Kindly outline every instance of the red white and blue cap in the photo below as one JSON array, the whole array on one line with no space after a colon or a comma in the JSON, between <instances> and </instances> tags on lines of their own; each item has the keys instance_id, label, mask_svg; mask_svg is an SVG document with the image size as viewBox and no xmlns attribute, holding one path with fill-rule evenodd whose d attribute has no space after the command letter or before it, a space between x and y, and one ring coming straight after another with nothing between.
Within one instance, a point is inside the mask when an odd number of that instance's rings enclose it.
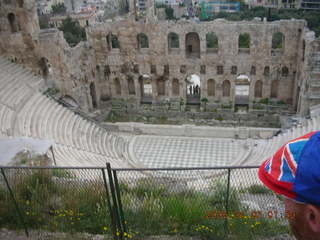
<instances>
[{"instance_id":1,"label":"red white and blue cap","mask_svg":"<svg viewBox=\"0 0 320 240\"><path fill-rule=\"evenodd\" d=\"M259 178L267 187L279 194L299 202L308 203L320 206L320 131L315 131L298 138L290 141L280 148L274 155L274 156L266 160L261 166L259 170Z\"/></svg>"}]
</instances>

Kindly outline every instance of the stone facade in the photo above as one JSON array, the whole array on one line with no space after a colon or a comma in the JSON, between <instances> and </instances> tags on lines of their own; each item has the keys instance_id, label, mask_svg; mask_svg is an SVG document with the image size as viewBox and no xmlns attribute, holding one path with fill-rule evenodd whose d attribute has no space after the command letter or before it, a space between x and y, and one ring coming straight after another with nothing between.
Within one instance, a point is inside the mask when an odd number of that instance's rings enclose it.
<instances>
[{"instance_id":1,"label":"stone facade","mask_svg":"<svg viewBox=\"0 0 320 240\"><path fill-rule=\"evenodd\" d=\"M250 78L249 95L249 105L263 98L269 98L290 104L303 114L307 114L308 107L319 102L307 96L311 91L307 82L319 80L319 75L310 75L308 70L317 64L318 58L312 53L318 45L313 33L308 30L304 20L283 20L272 22L261 20L231 22L220 19L210 22L196 22L192 20L166 21L157 21L152 1L147 2L145 18L137 19L133 1L129 1L130 13L124 18L113 22L101 23L87 28L87 41L70 48L63 38L63 34L56 29L40 30L36 13L36 5L34 0L0 0L1 7L0 14L0 54L33 68L36 73L41 74L47 79L48 86L58 88L63 96L71 97L85 110L97 109L110 99L122 99L137 103L146 102L155 104L166 101L200 104L201 100L205 98L211 103L231 104L235 103L235 85L238 75L246 75ZM189 95L190 79L192 75L200 76L200 90L198 95ZM275 33L282 33L281 41L274 47ZM208 40L208 33L214 33L216 39L214 43ZM238 40L243 34L249 36L244 43Z\"/></svg>"}]
</instances>

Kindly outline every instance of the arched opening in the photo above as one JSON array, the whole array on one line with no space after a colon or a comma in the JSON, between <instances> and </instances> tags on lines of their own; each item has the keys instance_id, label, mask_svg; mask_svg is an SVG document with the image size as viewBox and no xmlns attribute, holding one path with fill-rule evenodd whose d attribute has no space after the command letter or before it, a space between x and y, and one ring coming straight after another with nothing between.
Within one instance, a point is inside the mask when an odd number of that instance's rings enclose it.
<instances>
[{"instance_id":1,"label":"arched opening","mask_svg":"<svg viewBox=\"0 0 320 240\"><path fill-rule=\"evenodd\" d=\"M132 76L128 76L127 79L128 89L129 95L135 95L135 87L134 80Z\"/></svg>"},{"instance_id":2,"label":"arched opening","mask_svg":"<svg viewBox=\"0 0 320 240\"><path fill-rule=\"evenodd\" d=\"M18 27L16 22L16 18L14 14L13 13L9 13L7 17L8 17L9 25L10 23L10 28L12 33L18 32Z\"/></svg>"},{"instance_id":3,"label":"arched opening","mask_svg":"<svg viewBox=\"0 0 320 240\"><path fill-rule=\"evenodd\" d=\"M119 78L115 78L114 80L115 88L116 95L119 95L120 97L121 93L121 86Z\"/></svg>"},{"instance_id":4,"label":"arched opening","mask_svg":"<svg viewBox=\"0 0 320 240\"><path fill-rule=\"evenodd\" d=\"M287 77L289 73L289 69L285 66L283 67L282 68L281 73L282 77Z\"/></svg>"},{"instance_id":5,"label":"arched opening","mask_svg":"<svg viewBox=\"0 0 320 240\"><path fill-rule=\"evenodd\" d=\"M158 96L164 96L165 94L165 81L164 77L161 77L157 79L157 90Z\"/></svg>"},{"instance_id":6,"label":"arched opening","mask_svg":"<svg viewBox=\"0 0 320 240\"><path fill-rule=\"evenodd\" d=\"M241 33L239 36L238 43L239 53L250 53L250 35L247 33Z\"/></svg>"},{"instance_id":7,"label":"arched opening","mask_svg":"<svg viewBox=\"0 0 320 240\"><path fill-rule=\"evenodd\" d=\"M185 44L186 52L186 57L189 58L200 58L200 39L198 34L194 32L190 33L189 32L186 36Z\"/></svg>"},{"instance_id":8,"label":"arched opening","mask_svg":"<svg viewBox=\"0 0 320 240\"><path fill-rule=\"evenodd\" d=\"M255 84L254 93L254 97L257 98L261 98L262 96L262 87L263 85L261 80L258 80Z\"/></svg>"},{"instance_id":9,"label":"arched opening","mask_svg":"<svg viewBox=\"0 0 320 240\"><path fill-rule=\"evenodd\" d=\"M207 89L208 93L208 96L215 96L215 80L213 79L209 79L207 83L207 87L208 91Z\"/></svg>"},{"instance_id":10,"label":"arched opening","mask_svg":"<svg viewBox=\"0 0 320 240\"><path fill-rule=\"evenodd\" d=\"M277 80L273 80L271 84L271 92L270 97L273 98L277 98L278 96L278 89L279 81Z\"/></svg>"},{"instance_id":11,"label":"arched opening","mask_svg":"<svg viewBox=\"0 0 320 240\"><path fill-rule=\"evenodd\" d=\"M270 74L270 67L269 66L265 66L264 71L264 76L269 76Z\"/></svg>"},{"instance_id":12,"label":"arched opening","mask_svg":"<svg viewBox=\"0 0 320 240\"><path fill-rule=\"evenodd\" d=\"M45 78L47 78L49 74L50 67L49 66L48 59L44 57L42 57L39 61L39 65L42 72L42 76Z\"/></svg>"},{"instance_id":13,"label":"arched opening","mask_svg":"<svg viewBox=\"0 0 320 240\"><path fill-rule=\"evenodd\" d=\"M149 48L149 43L147 35L143 33L141 33L137 35L138 49Z\"/></svg>"},{"instance_id":14,"label":"arched opening","mask_svg":"<svg viewBox=\"0 0 320 240\"><path fill-rule=\"evenodd\" d=\"M179 35L175 33L169 33L168 38L168 48L169 52L173 49L178 49L180 46L179 39Z\"/></svg>"},{"instance_id":15,"label":"arched opening","mask_svg":"<svg viewBox=\"0 0 320 240\"><path fill-rule=\"evenodd\" d=\"M274 33L272 37L272 49L282 49L284 48L285 38L284 34L280 32L276 32L278 33Z\"/></svg>"},{"instance_id":16,"label":"arched opening","mask_svg":"<svg viewBox=\"0 0 320 240\"><path fill-rule=\"evenodd\" d=\"M302 53L302 61L304 61L305 57L305 53L306 45L305 40L303 40Z\"/></svg>"},{"instance_id":17,"label":"arched opening","mask_svg":"<svg viewBox=\"0 0 320 240\"><path fill-rule=\"evenodd\" d=\"M108 34L106 38L109 50L110 49L119 49L120 47L120 43L117 36L111 33L109 34Z\"/></svg>"},{"instance_id":18,"label":"arched opening","mask_svg":"<svg viewBox=\"0 0 320 240\"><path fill-rule=\"evenodd\" d=\"M229 80L224 80L222 86L222 92L223 90L222 95L224 97L230 97L230 91L231 85Z\"/></svg>"},{"instance_id":19,"label":"arched opening","mask_svg":"<svg viewBox=\"0 0 320 240\"><path fill-rule=\"evenodd\" d=\"M256 67L254 66L252 66L250 71L250 75L256 75Z\"/></svg>"},{"instance_id":20,"label":"arched opening","mask_svg":"<svg viewBox=\"0 0 320 240\"><path fill-rule=\"evenodd\" d=\"M191 74L186 78L187 94L187 103L192 104L200 104L201 88L201 81L199 76L195 74Z\"/></svg>"},{"instance_id":21,"label":"arched opening","mask_svg":"<svg viewBox=\"0 0 320 240\"><path fill-rule=\"evenodd\" d=\"M139 81L141 97L141 102L144 103L152 103L152 93L153 95L152 88L152 82L150 76L145 74L139 77Z\"/></svg>"},{"instance_id":22,"label":"arched opening","mask_svg":"<svg viewBox=\"0 0 320 240\"><path fill-rule=\"evenodd\" d=\"M215 33L211 32L211 33L206 34L206 44L207 52L214 52L218 50L218 38Z\"/></svg>"},{"instance_id":23,"label":"arched opening","mask_svg":"<svg viewBox=\"0 0 320 240\"><path fill-rule=\"evenodd\" d=\"M174 96L178 96L180 95L179 86L179 80L176 78L175 77L172 81L172 95Z\"/></svg>"},{"instance_id":24,"label":"arched opening","mask_svg":"<svg viewBox=\"0 0 320 240\"><path fill-rule=\"evenodd\" d=\"M90 85L90 93L92 101L92 104L93 108L97 108L97 104L96 91L94 82L91 82Z\"/></svg>"}]
</instances>

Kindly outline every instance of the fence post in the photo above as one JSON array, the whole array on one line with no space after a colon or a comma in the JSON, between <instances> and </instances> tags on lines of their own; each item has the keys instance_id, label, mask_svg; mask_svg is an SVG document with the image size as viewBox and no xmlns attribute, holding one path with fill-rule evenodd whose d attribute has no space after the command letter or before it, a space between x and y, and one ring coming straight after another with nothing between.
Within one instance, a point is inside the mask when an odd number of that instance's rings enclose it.
<instances>
[{"instance_id":1,"label":"fence post","mask_svg":"<svg viewBox=\"0 0 320 240\"><path fill-rule=\"evenodd\" d=\"M102 169L102 173L104 184L104 185L106 192L107 202L110 214L112 227L114 239L117 239L118 237L116 233L117 233L117 230L115 217L113 209L111 205L110 196L108 186L107 184L105 172L103 168Z\"/></svg>"},{"instance_id":2,"label":"fence post","mask_svg":"<svg viewBox=\"0 0 320 240\"><path fill-rule=\"evenodd\" d=\"M113 170L113 174L115 182L115 188L117 196L119 211L120 215L120 219L122 226L124 232L127 232L125 221L123 209L121 198L120 189L117 176L116 170Z\"/></svg>"},{"instance_id":3,"label":"fence post","mask_svg":"<svg viewBox=\"0 0 320 240\"><path fill-rule=\"evenodd\" d=\"M113 208L115 216L116 223L120 234L119 235L120 239L123 239L123 231L120 220L119 213L119 209L118 205L117 200L114 183L113 178L112 171L110 163L107 163L107 169L109 181L110 187L111 195L113 202Z\"/></svg>"},{"instance_id":4,"label":"fence post","mask_svg":"<svg viewBox=\"0 0 320 240\"><path fill-rule=\"evenodd\" d=\"M228 226L229 209L229 205L230 189L230 180L231 170L232 169L228 168L227 181L227 187L226 200L225 207L226 211L225 228L225 234L227 235L229 231Z\"/></svg>"},{"instance_id":5,"label":"fence post","mask_svg":"<svg viewBox=\"0 0 320 240\"><path fill-rule=\"evenodd\" d=\"M29 233L26 225L24 219L17 202L15 198L12 190L10 186L7 178L4 172L3 168L1 168L1 172L3 176L7 187L9 191L9 193L15 206L17 212L19 216L21 222L24 227L25 233L27 237L29 237Z\"/></svg>"}]
</instances>

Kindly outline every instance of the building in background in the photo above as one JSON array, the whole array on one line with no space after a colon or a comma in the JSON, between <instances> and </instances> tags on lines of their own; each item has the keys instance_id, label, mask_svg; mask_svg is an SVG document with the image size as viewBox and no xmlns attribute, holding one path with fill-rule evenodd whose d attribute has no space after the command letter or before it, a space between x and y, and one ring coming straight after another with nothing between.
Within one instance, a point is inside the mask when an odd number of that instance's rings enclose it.
<instances>
[{"instance_id":1,"label":"building in background","mask_svg":"<svg viewBox=\"0 0 320 240\"><path fill-rule=\"evenodd\" d=\"M248 0L247 4L251 7L256 7L260 6L269 8L273 8L282 9L282 8L289 9L296 9L315 10L320 10L320 0Z\"/></svg>"},{"instance_id":2,"label":"building in background","mask_svg":"<svg viewBox=\"0 0 320 240\"><path fill-rule=\"evenodd\" d=\"M64 0L38 0L37 3L37 7L38 15L41 15L50 14L52 9L52 6L60 3L64 3Z\"/></svg>"}]
</instances>

